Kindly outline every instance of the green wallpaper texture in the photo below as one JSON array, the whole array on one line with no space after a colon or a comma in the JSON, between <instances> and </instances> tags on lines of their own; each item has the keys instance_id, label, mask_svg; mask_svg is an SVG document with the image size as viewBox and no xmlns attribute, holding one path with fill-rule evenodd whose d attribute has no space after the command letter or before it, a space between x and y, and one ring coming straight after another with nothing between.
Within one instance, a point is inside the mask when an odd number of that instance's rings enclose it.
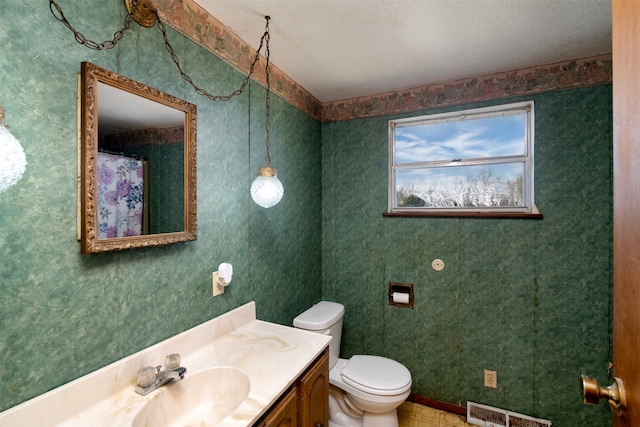
<instances>
[{"instance_id":1,"label":"green wallpaper texture","mask_svg":"<svg viewBox=\"0 0 640 427\"><path fill-rule=\"evenodd\" d=\"M0 103L6 110L6 123L25 149L28 163L24 178L0 196L0 368L0 411L122 358L254 299L261 319L287 324L304 308L321 298L321 125L274 95L271 102L272 161L285 188L284 199L268 211L252 203L248 188L265 158L265 89L253 82L244 94L228 102L216 103L198 95L183 81L165 49L159 29L133 25L115 49L98 53L75 43L72 33L51 15L47 1L2 1L0 16ZM88 61L197 104L198 241L188 243L116 253L81 255L76 237L77 79L81 61ZM229 94L241 84L244 75L172 30L168 34L185 70L192 75L197 84L216 94ZM60 0L65 16L88 38L102 42L120 28L126 13L122 0L96 1ZM223 296L212 299L211 274L222 261L234 264L235 277ZM260 17L255 24L261 28L264 23Z\"/></svg>"},{"instance_id":2,"label":"green wallpaper texture","mask_svg":"<svg viewBox=\"0 0 640 427\"><path fill-rule=\"evenodd\" d=\"M406 364L414 378L413 393L462 405L469 400L552 420L559 427L610 425L607 404L589 408L581 403L579 376L588 372L606 384L611 334L612 261L612 94L610 85L578 89L547 93L512 101L535 100L535 200L545 219L527 220L460 218L382 218L387 208L388 120L397 116L332 123L323 126L323 296L346 305L342 354L345 358L362 352L388 356ZM388 282L413 283L415 295L415 309L388 306ZM498 389L483 387L483 369L498 370ZM438 273L430 267L435 258L443 259L446 268ZM480 103L454 109L488 106L493 103Z\"/></svg>"},{"instance_id":3,"label":"green wallpaper texture","mask_svg":"<svg viewBox=\"0 0 640 427\"><path fill-rule=\"evenodd\" d=\"M0 355L0 410L6 409L252 300L256 300L259 318L285 324L320 298L336 300L347 306L342 354L371 353L396 358L411 370L416 394L463 405L471 400L545 418L561 427L610 425L607 406L589 407L580 404L579 375L585 372L607 383L611 321L612 257L611 86L601 86L536 95L536 201L545 218L541 221L521 220L382 218L387 202L387 122L392 116L322 125L274 95L271 105L272 161L286 190L278 206L265 210L252 203L248 189L259 167L264 165L264 89L253 81L243 95L225 103L215 103L197 95L180 77L164 47L159 30L132 26L115 49L98 53L76 43L68 29L52 17L46 0L3 1L0 19L0 103L6 110L6 122L26 150L28 164L24 179L0 196ZM76 238L77 78L81 60L95 63L198 105L198 241L188 243L116 253L81 256ZM169 35L183 66L198 84L217 94L229 94L242 82L242 74L171 29ZM109 39L125 17L123 1L60 1L68 19L88 38L98 41ZM388 281L414 283L416 295L414 310L390 307L387 302ZM211 298L211 273L221 261L234 263L235 276L223 297ZM483 388L483 368L498 370L498 389ZM446 269L438 274L429 265L434 258L444 259Z\"/></svg>"}]
</instances>

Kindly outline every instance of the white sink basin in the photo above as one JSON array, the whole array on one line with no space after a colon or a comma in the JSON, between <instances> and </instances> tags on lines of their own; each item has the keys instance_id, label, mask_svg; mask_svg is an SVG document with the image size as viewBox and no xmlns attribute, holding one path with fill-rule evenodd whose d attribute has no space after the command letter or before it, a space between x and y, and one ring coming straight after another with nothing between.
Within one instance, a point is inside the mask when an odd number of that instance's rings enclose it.
<instances>
[{"instance_id":1,"label":"white sink basin","mask_svg":"<svg viewBox=\"0 0 640 427\"><path fill-rule=\"evenodd\" d=\"M168 384L155 391L156 396L148 402L138 413L132 423L132 427L157 427L170 426L174 427L192 426L205 427L214 425L232 413L246 398L250 389L250 382L246 374L234 367L216 367L198 372L192 375L187 374L184 379L172 384Z\"/></svg>"}]
</instances>

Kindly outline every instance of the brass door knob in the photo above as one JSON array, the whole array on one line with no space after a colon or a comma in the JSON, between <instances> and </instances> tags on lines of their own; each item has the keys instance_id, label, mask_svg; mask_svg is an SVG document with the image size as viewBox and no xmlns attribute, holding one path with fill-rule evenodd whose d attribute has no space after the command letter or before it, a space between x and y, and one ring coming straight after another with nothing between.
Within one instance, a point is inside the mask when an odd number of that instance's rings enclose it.
<instances>
[{"instance_id":1,"label":"brass door knob","mask_svg":"<svg viewBox=\"0 0 640 427\"><path fill-rule=\"evenodd\" d=\"M581 377L582 392L583 402L586 404L597 405L600 399L606 399L609 403L612 409L615 410L618 415L621 415L626 405L626 396L623 384L621 379L614 377L614 381L612 385L608 387L600 387L596 380L583 374Z\"/></svg>"}]
</instances>

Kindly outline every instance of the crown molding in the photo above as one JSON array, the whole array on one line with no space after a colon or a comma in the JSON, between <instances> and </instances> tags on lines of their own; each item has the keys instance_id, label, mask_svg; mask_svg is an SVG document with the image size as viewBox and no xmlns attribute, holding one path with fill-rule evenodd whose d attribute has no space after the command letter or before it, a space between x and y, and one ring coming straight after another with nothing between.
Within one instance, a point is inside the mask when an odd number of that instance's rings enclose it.
<instances>
[{"instance_id":1,"label":"crown molding","mask_svg":"<svg viewBox=\"0 0 640 427\"><path fill-rule=\"evenodd\" d=\"M612 54L596 56L448 82L388 92L380 94L322 103L273 64L271 68L271 91L311 117L323 123L407 113L440 107L472 103L603 84L612 83ZM256 51L205 10L192 0L154 0L161 19L168 25L243 73L248 73ZM253 79L261 84L265 85L264 60L261 56L262 67L255 68Z\"/></svg>"}]
</instances>

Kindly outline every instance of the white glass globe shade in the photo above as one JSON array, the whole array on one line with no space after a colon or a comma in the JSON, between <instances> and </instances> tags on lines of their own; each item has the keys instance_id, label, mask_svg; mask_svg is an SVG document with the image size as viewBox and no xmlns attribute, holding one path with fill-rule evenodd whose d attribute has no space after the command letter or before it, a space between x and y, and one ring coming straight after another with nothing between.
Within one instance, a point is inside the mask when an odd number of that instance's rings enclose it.
<instances>
[{"instance_id":1,"label":"white glass globe shade","mask_svg":"<svg viewBox=\"0 0 640 427\"><path fill-rule=\"evenodd\" d=\"M22 147L19 142L9 131L4 125L0 124L0 194L17 182L22 176L26 167L26 157Z\"/></svg>"},{"instance_id":2,"label":"white glass globe shade","mask_svg":"<svg viewBox=\"0 0 640 427\"><path fill-rule=\"evenodd\" d=\"M284 191L281 183L275 174L272 176L258 175L251 185L251 195L254 202L262 207L267 208L274 206L282 199Z\"/></svg>"}]
</instances>

